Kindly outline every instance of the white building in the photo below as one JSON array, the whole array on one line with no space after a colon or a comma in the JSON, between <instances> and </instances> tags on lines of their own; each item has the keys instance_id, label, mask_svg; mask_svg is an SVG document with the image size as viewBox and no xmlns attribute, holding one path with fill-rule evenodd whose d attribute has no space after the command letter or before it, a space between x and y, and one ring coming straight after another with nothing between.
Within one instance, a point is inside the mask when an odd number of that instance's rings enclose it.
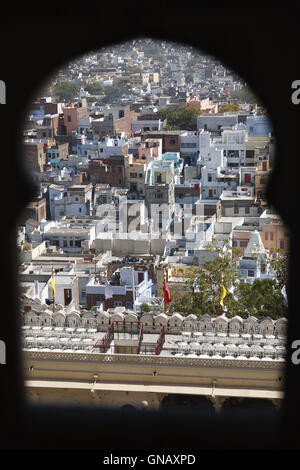
<instances>
[{"instance_id":1,"label":"white building","mask_svg":"<svg viewBox=\"0 0 300 470\"><path fill-rule=\"evenodd\" d=\"M148 131L159 131L163 129L163 123L160 119L156 120L132 120L131 123L131 129L132 133L137 133L135 132L141 131L142 133Z\"/></svg>"},{"instance_id":2,"label":"white building","mask_svg":"<svg viewBox=\"0 0 300 470\"><path fill-rule=\"evenodd\" d=\"M230 167L244 166L246 159L246 148L245 144L248 139L248 132L245 130L237 130L227 129L222 131L222 141L215 144L216 148L223 151L223 156L227 158L227 166Z\"/></svg>"},{"instance_id":3,"label":"white building","mask_svg":"<svg viewBox=\"0 0 300 470\"><path fill-rule=\"evenodd\" d=\"M67 253L81 253L90 249L95 238L95 226L91 225L86 227L87 228L73 226L73 228L67 225L57 224L57 227L52 227L44 232L43 238L48 241L49 245L54 246L61 249Z\"/></svg>"},{"instance_id":4,"label":"white building","mask_svg":"<svg viewBox=\"0 0 300 470\"><path fill-rule=\"evenodd\" d=\"M204 166L201 170L201 197L204 199L219 199L222 194L224 190L228 190L235 191L239 182L239 174L234 174L224 171L222 172L220 167L214 168Z\"/></svg>"}]
</instances>

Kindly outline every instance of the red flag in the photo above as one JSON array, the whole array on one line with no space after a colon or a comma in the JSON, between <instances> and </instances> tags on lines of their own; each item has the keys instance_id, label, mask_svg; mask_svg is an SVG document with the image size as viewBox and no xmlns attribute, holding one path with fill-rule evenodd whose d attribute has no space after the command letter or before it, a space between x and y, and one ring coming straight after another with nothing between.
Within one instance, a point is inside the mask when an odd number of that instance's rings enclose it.
<instances>
[{"instance_id":1,"label":"red flag","mask_svg":"<svg viewBox=\"0 0 300 470\"><path fill-rule=\"evenodd\" d=\"M164 302L167 303L171 301L171 296L167 285L165 279L164 282L163 286L164 298Z\"/></svg>"}]
</instances>

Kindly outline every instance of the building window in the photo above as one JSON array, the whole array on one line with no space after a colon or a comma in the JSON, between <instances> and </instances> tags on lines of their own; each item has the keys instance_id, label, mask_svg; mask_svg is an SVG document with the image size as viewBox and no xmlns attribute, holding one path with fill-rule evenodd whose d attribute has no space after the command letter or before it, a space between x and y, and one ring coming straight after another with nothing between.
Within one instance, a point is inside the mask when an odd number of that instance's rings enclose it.
<instances>
[{"instance_id":1,"label":"building window","mask_svg":"<svg viewBox=\"0 0 300 470\"><path fill-rule=\"evenodd\" d=\"M240 247L247 247L248 243L248 241L246 240L240 240Z\"/></svg>"},{"instance_id":2,"label":"building window","mask_svg":"<svg viewBox=\"0 0 300 470\"><path fill-rule=\"evenodd\" d=\"M81 240L75 240L75 247L81 247Z\"/></svg>"},{"instance_id":3,"label":"building window","mask_svg":"<svg viewBox=\"0 0 300 470\"><path fill-rule=\"evenodd\" d=\"M73 248L73 240L70 240L69 244L71 248L72 246Z\"/></svg>"},{"instance_id":4,"label":"building window","mask_svg":"<svg viewBox=\"0 0 300 470\"><path fill-rule=\"evenodd\" d=\"M232 242L232 246L235 247L239 246L238 245L236 240L233 240Z\"/></svg>"},{"instance_id":5,"label":"building window","mask_svg":"<svg viewBox=\"0 0 300 470\"><path fill-rule=\"evenodd\" d=\"M254 271L252 270L248 270L248 276L250 277L254 277Z\"/></svg>"},{"instance_id":6,"label":"building window","mask_svg":"<svg viewBox=\"0 0 300 470\"><path fill-rule=\"evenodd\" d=\"M175 145L176 141L175 143L175 139L170 139L169 143L172 145Z\"/></svg>"},{"instance_id":7,"label":"building window","mask_svg":"<svg viewBox=\"0 0 300 470\"><path fill-rule=\"evenodd\" d=\"M69 122L71 122L71 117L72 116L68 115L67 120Z\"/></svg>"},{"instance_id":8,"label":"building window","mask_svg":"<svg viewBox=\"0 0 300 470\"><path fill-rule=\"evenodd\" d=\"M130 177L133 178L137 178L137 173L130 173Z\"/></svg>"},{"instance_id":9,"label":"building window","mask_svg":"<svg viewBox=\"0 0 300 470\"><path fill-rule=\"evenodd\" d=\"M116 307L123 306L123 305L122 301L115 301L114 303L114 307Z\"/></svg>"},{"instance_id":10,"label":"building window","mask_svg":"<svg viewBox=\"0 0 300 470\"><path fill-rule=\"evenodd\" d=\"M239 213L239 209L236 205L234 208L234 214L238 214Z\"/></svg>"},{"instance_id":11,"label":"building window","mask_svg":"<svg viewBox=\"0 0 300 470\"><path fill-rule=\"evenodd\" d=\"M160 199L164 196L160 193L156 193L155 196L156 199Z\"/></svg>"},{"instance_id":12,"label":"building window","mask_svg":"<svg viewBox=\"0 0 300 470\"><path fill-rule=\"evenodd\" d=\"M285 248L284 243L284 239L280 239L280 249L284 249Z\"/></svg>"},{"instance_id":13,"label":"building window","mask_svg":"<svg viewBox=\"0 0 300 470\"><path fill-rule=\"evenodd\" d=\"M274 238L274 233L272 232L270 232L270 240L273 240Z\"/></svg>"},{"instance_id":14,"label":"building window","mask_svg":"<svg viewBox=\"0 0 300 470\"><path fill-rule=\"evenodd\" d=\"M249 207L245 207L245 214L249 214L250 212L250 208Z\"/></svg>"},{"instance_id":15,"label":"building window","mask_svg":"<svg viewBox=\"0 0 300 470\"><path fill-rule=\"evenodd\" d=\"M265 234L265 240L268 240L268 236L269 234L267 231Z\"/></svg>"}]
</instances>

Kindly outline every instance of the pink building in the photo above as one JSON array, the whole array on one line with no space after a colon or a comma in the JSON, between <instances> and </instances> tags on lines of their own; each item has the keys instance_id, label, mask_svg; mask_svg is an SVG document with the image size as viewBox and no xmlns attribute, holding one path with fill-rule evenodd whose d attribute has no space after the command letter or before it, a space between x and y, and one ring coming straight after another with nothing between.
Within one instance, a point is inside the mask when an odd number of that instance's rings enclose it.
<instances>
[{"instance_id":1,"label":"pink building","mask_svg":"<svg viewBox=\"0 0 300 470\"><path fill-rule=\"evenodd\" d=\"M246 248L250 239L251 233L250 231L239 231L235 230L233 231L232 242L232 246L239 250L241 256L243 256Z\"/></svg>"},{"instance_id":2,"label":"pink building","mask_svg":"<svg viewBox=\"0 0 300 470\"><path fill-rule=\"evenodd\" d=\"M138 149L138 158L142 160L144 160L148 158L155 158L159 157L162 153L162 139L149 138L143 141L142 141L140 146Z\"/></svg>"},{"instance_id":3,"label":"pink building","mask_svg":"<svg viewBox=\"0 0 300 470\"><path fill-rule=\"evenodd\" d=\"M88 117L88 112L86 106L82 106L80 102L73 105L70 104L66 106L63 110L64 121L64 125L66 129L66 135L70 136L71 135L72 135L73 130L77 132L78 128L78 118L87 117Z\"/></svg>"},{"instance_id":4,"label":"pink building","mask_svg":"<svg viewBox=\"0 0 300 470\"><path fill-rule=\"evenodd\" d=\"M211 101L210 98L206 98L201 100L198 96L195 95L188 98L187 99L187 104L188 106L192 106L199 107L203 113L204 114L214 114L218 113L218 104Z\"/></svg>"}]
</instances>

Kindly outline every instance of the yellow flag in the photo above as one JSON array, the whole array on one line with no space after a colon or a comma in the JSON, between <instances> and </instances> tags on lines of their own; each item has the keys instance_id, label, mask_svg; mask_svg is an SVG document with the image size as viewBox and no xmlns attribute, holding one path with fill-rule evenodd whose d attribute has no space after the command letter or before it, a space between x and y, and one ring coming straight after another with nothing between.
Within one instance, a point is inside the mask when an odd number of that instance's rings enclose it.
<instances>
[{"instance_id":1,"label":"yellow flag","mask_svg":"<svg viewBox=\"0 0 300 470\"><path fill-rule=\"evenodd\" d=\"M52 295L54 299L55 297L55 271L53 267L52 272L52 278L50 284L52 288Z\"/></svg>"},{"instance_id":2,"label":"yellow flag","mask_svg":"<svg viewBox=\"0 0 300 470\"><path fill-rule=\"evenodd\" d=\"M223 280L221 280L221 289L220 300L220 304L223 308L224 307L223 300L227 294L228 293L226 289L223 284Z\"/></svg>"}]
</instances>

